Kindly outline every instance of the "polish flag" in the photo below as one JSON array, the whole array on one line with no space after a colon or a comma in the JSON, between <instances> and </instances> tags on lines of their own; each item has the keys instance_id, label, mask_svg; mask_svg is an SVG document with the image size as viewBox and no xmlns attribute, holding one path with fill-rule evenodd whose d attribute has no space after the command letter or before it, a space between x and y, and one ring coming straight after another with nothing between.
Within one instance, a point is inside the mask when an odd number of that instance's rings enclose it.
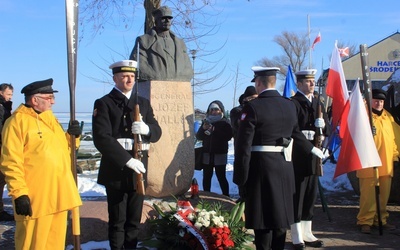
<instances>
[{"instance_id":1,"label":"polish flag","mask_svg":"<svg viewBox=\"0 0 400 250\"><path fill-rule=\"evenodd\" d=\"M346 48L341 48L337 49L339 50L340 57L348 57L349 55L349 47L344 47Z\"/></svg>"},{"instance_id":2,"label":"polish flag","mask_svg":"<svg viewBox=\"0 0 400 250\"><path fill-rule=\"evenodd\" d=\"M326 94L332 98L332 113L333 127L336 128L339 124L340 118L344 108L349 96L346 82L341 61L338 49L336 42L332 54L328 76L328 80L326 88Z\"/></svg>"},{"instance_id":3,"label":"polish flag","mask_svg":"<svg viewBox=\"0 0 400 250\"><path fill-rule=\"evenodd\" d=\"M314 49L315 44L321 41L321 36L320 32L319 32L312 45L312 49Z\"/></svg>"},{"instance_id":4,"label":"polish flag","mask_svg":"<svg viewBox=\"0 0 400 250\"><path fill-rule=\"evenodd\" d=\"M340 175L357 170L367 168L374 167L382 165L380 158L375 145L367 112L363 99L360 92L358 79L345 106L341 121L340 132L343 136L340 152L336 166L334 177L335 178Z\"/></svg>"}]
</instances>

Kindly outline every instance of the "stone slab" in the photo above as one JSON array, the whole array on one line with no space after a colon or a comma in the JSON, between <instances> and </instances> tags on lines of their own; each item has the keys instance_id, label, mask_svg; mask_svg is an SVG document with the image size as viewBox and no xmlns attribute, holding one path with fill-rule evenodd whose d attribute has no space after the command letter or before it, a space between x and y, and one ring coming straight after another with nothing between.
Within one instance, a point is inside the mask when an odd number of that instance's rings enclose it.
<instances>
[{"instance_id":1,"label":"stone slab","mask_svg":"<svg viewBox=\"0 0 400 250\"><path fill-rule=\"evenodd\" d=\"M148 168L146 195L157 197L163 197L173 195L179 195L184 193L189 189L194 172L194 112L191 82L159 81L139 82L139 95L149 99L156 118L162 129L162 136L158 142L151 144Z\"/></svg>"}]
</instances>

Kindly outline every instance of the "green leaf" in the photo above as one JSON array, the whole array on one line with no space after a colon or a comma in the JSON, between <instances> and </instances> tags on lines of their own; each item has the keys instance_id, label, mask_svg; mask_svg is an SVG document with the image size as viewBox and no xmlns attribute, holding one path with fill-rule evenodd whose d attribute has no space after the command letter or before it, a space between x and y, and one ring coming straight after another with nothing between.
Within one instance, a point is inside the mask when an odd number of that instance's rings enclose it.
<instances>
[{"instance_id":1,"label":"green leaf","mask_svg":"<svg viewBox=\"0 0 400 250\"><path fill-rule=\"evenodd\" d=\"M236 223L240 221L243 215L245 207L245 203L243 202L238 203L240 204L239 208L236 214L234 219L234 223Z\"/></svg>"}]
</instances>

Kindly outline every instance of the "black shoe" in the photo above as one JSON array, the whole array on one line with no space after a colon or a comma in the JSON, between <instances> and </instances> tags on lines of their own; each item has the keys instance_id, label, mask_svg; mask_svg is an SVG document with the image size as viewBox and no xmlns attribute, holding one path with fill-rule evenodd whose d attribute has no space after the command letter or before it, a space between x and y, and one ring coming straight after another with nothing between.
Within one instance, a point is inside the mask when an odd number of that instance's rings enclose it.
<instances>
[{"instance_id":1,"label":"black shoe","mask_svg":"<svg viewBox=\"0 0 400 250\"><path fill-rule=\"evenodd\" d=\"M306 247L304 243L301 243L297 244L293 244L294 249L293 247L293 249L297 250L301 250L306 249Z\"/></svg>"},{"instance_id":2,"label":"black shoe","mask_svg":"<svg viewBox=\"0 0 400 250\"><path fill-rule=\"evenodd\" d=\"M309 242L305 241L305 245L308 246L316 248L319 248L323 246L324 244L322 240L314 240L316 241Z\"/></svg>"},{"instance_id":3,"label":"black shoe","mask_svg":"<svg viewBox=\"0 0 400 250\"><path fill-rule=\"evenodd\" d=\"M5 211L1 211L3 212L0 212L0 221L14 221L14 217L15 216L11 215Z\"/></svg>"}]
</instances>

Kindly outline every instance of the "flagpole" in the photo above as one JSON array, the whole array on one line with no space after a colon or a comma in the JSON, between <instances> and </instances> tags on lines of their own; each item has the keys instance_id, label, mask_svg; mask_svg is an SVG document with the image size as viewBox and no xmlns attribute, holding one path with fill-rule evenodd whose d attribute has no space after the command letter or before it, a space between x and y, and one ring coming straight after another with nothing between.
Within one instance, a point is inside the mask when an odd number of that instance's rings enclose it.
<instances>
[{"instance_id":1,"label":"flagpole","mask_svg":"<svg viewBox=\"0 0 400 250\"><path fill-rule=\"evenodd\" d=\"M360 44L360 51L361 63L363 78L365 97L368 109L369 118L371 129L373 132L373 127L372 110L371 106L372 96L372 91L371 87L369 67L367 61L368 54L367 50L367 46L366 44L362 44L361 46ZM381 236L383 233L383 231L381 215L380 210L381 212L379 200L380 201L379 195L380 197L380 193L379 172L378 167L374 166L373 168L374 172L375 182L375 193L377 212L378 217L379 233Z\"/></svg>"},{"instance_id":2,"label":"flagpole","mask_svg":"<svg viewBox=\"0 0 400 250\"><path fill-rule=\"evenodd\" d=\"M311 68L312 60L312 53L311 46L310 31L310 19L309 15L307 15L308 27L308 31L309 47L309 69Z\"/></svg>"},{"instance_id":3,"label":"flagpole","mask_svg":"<svg viewBox=\"0 0 400 250\"><path fill-rule=\"evenodd\" d=\"M75 94L76 80L77 58L77 46L78 40L77 36L78 32L78 12L79 0L65 0L66 14L66 26L67 48L67 58L69 90L70 98L70 120L71 122L75 120ZM79 250L81 248L80 239L80 218L79 207L73 207L72 210L72 231L74 247L75 250ZM76 137L71 134L71 170L73 174L75 180L76 186L78 183L76 168Z\"/></svg>"}]
</instances>

